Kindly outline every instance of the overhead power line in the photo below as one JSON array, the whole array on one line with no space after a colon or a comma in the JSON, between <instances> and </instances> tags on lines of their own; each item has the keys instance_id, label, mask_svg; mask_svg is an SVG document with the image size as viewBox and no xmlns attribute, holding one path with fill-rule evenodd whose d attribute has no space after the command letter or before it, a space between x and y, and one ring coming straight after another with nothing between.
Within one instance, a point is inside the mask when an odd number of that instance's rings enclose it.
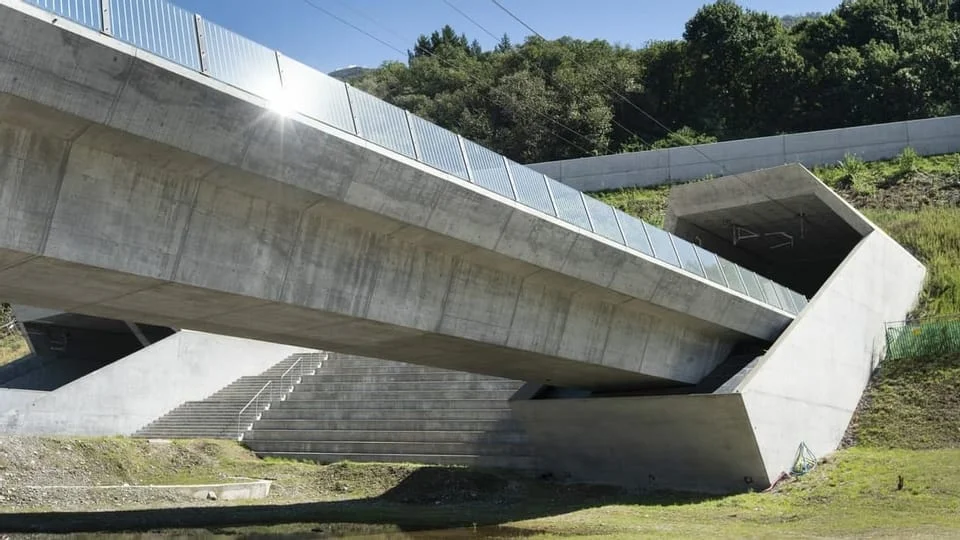
<instances>
[{"instance_id":1,"label":"overhead power line","mask_svg":"<svg viewBox=\"0 0 960 540\"><path fill-rule=\"evenodd\" d=\"M497 39L492 32L461 10L453 5L449 0L443 0L443 2L487 34ZM636 132L621 123L615 118L611 117L611 122L625 132L641 141L645 145L649 146L648 142ZM553 82L563 87L572 94L576 94L573 88L558 80L554 80ZM535 32L527 26L530 31ZM511 14L515 19L517 18ZM544 37L540 36L542 40ZM504 9L501 5L501 9Z\"/></svg>"},{"instance_id":2,"label":"overhead power line","mask_svg":"<svg viewBox=\"0 0 960 540\"><path fill-rule=\"evenodd\" d=\"M497 36L469 15L456 6L448 0L443 0L444 3L453 10L465 18L484 32L494 40L498 42L501 38Z\"/></svg>"},{"instance_id":3,"label":"overhead power line","mask_svg":"<svg viewBox=\"0 0 960 540\"><path fill-rule=\"evenodd\" d=\"M367 31L323 7L318 5L312 0L303 0L308 6L322 13L397 52L402 55L407 53L399 48ZM583 139L592 145L595 141L585 135L542 112L531 108L530 110L539 116ZM591 154L591 151L557 133L553 133L553 135L587 155ZM448 68L453 66L447 60L426 49L417 50L445 64ZM481 82L478 78L466 72L467 77L477 83ZM495 106L509 108L503 104L494 101ZM489 98L492 102L494 93L489 93ZM370 16L360 14L371 21ZM350 8L356 13L360 13L357 9Z\"/></svg>"}]
</instances>

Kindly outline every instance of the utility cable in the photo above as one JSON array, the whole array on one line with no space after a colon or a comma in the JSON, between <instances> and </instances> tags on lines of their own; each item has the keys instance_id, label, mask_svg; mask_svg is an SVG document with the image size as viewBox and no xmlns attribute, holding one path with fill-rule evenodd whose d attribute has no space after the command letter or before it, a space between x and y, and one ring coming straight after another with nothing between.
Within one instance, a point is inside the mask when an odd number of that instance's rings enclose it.
<instances>
[{"instance_id":1,"label":"utility cable","mask_svg":"<svg viewBox=\"0 0 960 540\"><path fill-rule=\"evenodd\" d=\"M303 0L305 4L323 13L337 21L355 30L402 55L408 54L399 48L383 40L330 11L318 5L312 0ZM530 108L531 111L552 123L580 137L589 143L594 144L593 140L572 128L553 118L540 111ZM553 135L587 155L591 154L591 151L576 143L554 132ZM443 63L449 68L453 67L450 63L443 58L428 50L418 48L417 50L434 58ZM501 107L510 108L500 103L496 103L492 96L496 94L491 91L490 98L496 106ZM482 83L477 77L467 73L467 76L476 83Z\"/></svg>"},{"instance_id":2,"label":"utility cable","mask_svg":"<svg viewBox=\"0 0 960 540\"><path fill-rule=\"evenodd\" d=\"M443 2L476 26L488 35L497 39L491 31L464 12L455 6L448 0L443 0ZM651 146L643 137L620 122L614 117L611 118L612 123L630 135L636 138L647 146ZM559 80L552 81L561 86L572 94L576 93L573 88ZM537 35L542 39L544 37Z\"/></svg>"}]
</instances>

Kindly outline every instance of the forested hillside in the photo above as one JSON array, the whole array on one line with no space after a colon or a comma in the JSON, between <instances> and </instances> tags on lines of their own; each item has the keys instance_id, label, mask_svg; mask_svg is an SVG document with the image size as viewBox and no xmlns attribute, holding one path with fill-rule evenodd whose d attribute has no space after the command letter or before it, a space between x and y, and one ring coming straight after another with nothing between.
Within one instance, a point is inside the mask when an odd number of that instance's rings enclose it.
<instances>
[{"instance_id":1,"label":"forested hillside","mask_svg":"<svg viewBox=\"0 0 960 540\"><path fill-rule=\"evenodd\" d=\"M847 0L831 13L784 18L744 9L731 0L719 0L702 8L687 22L682 40L651 42L636 50L602 41L565 38L549 41L533 36L516 45L506 38L493 50L487 51L449 26L421 39L412 48L408 63L388 63L352 82L356 85L523 163L610 153L717 139L723 140L953 114L960 114L960 0ZM670 138L646 113L686 136Z\"/></svg>"}]
</instances>

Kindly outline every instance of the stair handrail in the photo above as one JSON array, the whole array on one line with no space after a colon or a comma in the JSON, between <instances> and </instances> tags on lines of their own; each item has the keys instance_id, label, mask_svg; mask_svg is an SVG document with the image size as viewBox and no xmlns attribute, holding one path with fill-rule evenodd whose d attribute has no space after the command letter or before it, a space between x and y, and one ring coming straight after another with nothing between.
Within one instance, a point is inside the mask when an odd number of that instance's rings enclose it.
<instances>
[{"instance_id":1,"label":"stair handrail","mask_svg":"<svg viewBox=\"0 0 960 540\"><path fill-rule=\"evenodd\" d=\"M255 403L255 409L254 422L258 419L257 414L259 414L261 410L261 397L267 388L270 387L269 398L264 405L263 410L268 409L273 400L273 389L272 385L273 381L267 381L260 389L247 403L238 413L237 428L237 440L239 441L243 439L243 423L242 419L244 413L251 405ZM252 421L250 425L252 426Z\"/></svg>"},{"instance_id":2,"label":"stair handrail","mask_svg":"<svg viewBox=\"0 0 960 540\"><path fill-rule=\"evenodd\" d=\"M287 375L297 366L302 364L303 357L298 357L296 361L287 368L281 375L279 379L280 390L281 394L281 400L284 396L284 395L292 390L292 384L288 386L284 384L284 380ZM299 372L300 378L302 378L303 373L301 368Z\"/></svg>"}]
</instances>

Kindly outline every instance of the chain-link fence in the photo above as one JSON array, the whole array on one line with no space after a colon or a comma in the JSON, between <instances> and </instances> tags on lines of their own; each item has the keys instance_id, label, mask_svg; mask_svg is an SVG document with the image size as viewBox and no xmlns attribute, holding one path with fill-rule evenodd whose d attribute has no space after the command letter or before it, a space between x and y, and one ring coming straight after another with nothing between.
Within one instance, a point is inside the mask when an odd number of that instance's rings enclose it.
<instances>
[{"instance_id":1,"label":"chain-link fence","mask_svg":"<svg viewBox=\"0 0 960 540\"><path fill-rule=\"evenodd\" d=\"M903 321L886 324L887 359L894 359L940 355L954 353L960 353L960 314L944 316L913 321Z\"/></svg>"}]
</instances>

